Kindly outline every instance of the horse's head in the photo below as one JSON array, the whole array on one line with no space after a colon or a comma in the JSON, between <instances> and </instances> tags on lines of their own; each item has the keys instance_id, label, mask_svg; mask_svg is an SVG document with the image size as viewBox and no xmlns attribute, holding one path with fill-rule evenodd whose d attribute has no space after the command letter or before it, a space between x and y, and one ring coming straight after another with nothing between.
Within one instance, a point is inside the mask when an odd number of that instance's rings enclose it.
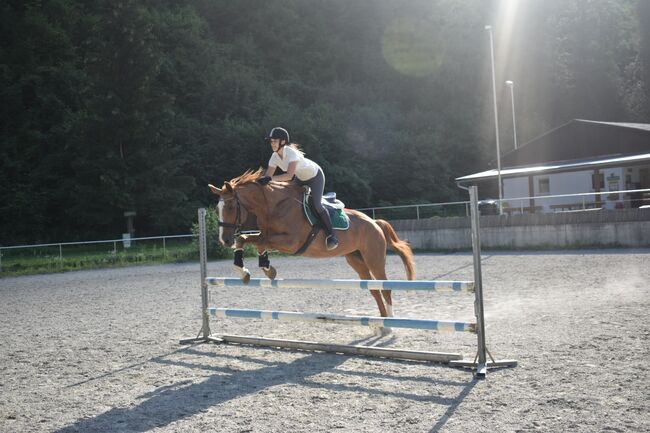
<instances>
[{"instance_id":1,"label":"horse's head","mask_svg":"<svg viewBox=\"0 0 650 433\"><path fill-rule=\"evenodd\" d=\"M227 247L232 247L236 237L241 229L243 218L242 213L246 211L241 204L238 193L230 182L225 182L222 188L218 188L210 184L208 185L212 192L220 196L218 204L219 220L219 239L222 244Z\"/></svg>"},{"instance_id":2,"label":"horse's head","mask_svg":"<svg viewBox=\"0 0 650 433\"><path fill-rule=\"evenodd\" d=\"M230 181L225 182L221 189L210 184L208 185L213 193L219 195L220 199L218 204L219 218L219 239L222 244L227 247L232 247L237 237L242 230L248 230L257 229L256 219L251 209L251 188L247 188L247 185L254 185L254 180L259 177L259 172L248 172L243 175Z\"/></svg>"}]
</instances>

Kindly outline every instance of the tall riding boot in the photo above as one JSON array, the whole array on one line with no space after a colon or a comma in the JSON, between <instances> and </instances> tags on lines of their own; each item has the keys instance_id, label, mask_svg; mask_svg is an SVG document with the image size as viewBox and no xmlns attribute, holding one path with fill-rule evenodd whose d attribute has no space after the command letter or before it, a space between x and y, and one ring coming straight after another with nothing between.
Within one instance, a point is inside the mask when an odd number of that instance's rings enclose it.
<instances>
[{"instance_id":1,"label":"tall riding boot","mask_svg":"<svg viewBox=\"0 0 650 433\"><path fill-rule=\"evenodd\" d=\"M321 220L323 222L326 233L326 244L327 250L332 250L338 247L338 241L334 232L329 214L324 208L322 212L318 212Z\"/></svg>"}]
</instances>

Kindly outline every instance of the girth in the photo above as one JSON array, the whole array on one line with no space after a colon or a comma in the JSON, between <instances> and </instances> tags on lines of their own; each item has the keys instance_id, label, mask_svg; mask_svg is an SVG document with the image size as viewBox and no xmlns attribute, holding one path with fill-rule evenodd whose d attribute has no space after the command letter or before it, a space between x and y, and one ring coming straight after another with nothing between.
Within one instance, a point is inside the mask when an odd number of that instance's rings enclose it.
<instances>
[{"instance_id":1,"label":"girth","mask_svg":"<svg viewBox=\"0 0 650 433\"><path fill-rule=\"evenodd\" d=\"M302 255L307 249L311 244L318 233L321 230L322 226L320 222L318 223L313 225L311 230L302 246L292 255Z\"/></svg>"}]
</instances>

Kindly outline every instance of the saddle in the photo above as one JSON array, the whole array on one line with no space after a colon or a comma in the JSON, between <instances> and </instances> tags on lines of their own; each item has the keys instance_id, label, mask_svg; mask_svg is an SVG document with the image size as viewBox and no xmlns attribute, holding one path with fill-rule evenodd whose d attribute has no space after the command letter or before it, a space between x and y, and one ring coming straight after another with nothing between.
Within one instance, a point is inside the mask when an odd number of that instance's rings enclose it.
<instances>
[{"instance_id":1,"label":"saddle","mask_svg":"<svg viewBox=\"0 0 650 433\"><path fill-rule=\"evenodd\" d=\"M332 192L328 192L322 196L321 204L328 213L332 223L332 228L336 230L348 230L350 225L349 217L345 214L344 209L345 206L343 202L336 198L336 193ZM311 205L311 196L309 187L305 187L305 191L303 195L303 211L310 225L320 224L320 221Z\"/></svg>"}]
</instances>

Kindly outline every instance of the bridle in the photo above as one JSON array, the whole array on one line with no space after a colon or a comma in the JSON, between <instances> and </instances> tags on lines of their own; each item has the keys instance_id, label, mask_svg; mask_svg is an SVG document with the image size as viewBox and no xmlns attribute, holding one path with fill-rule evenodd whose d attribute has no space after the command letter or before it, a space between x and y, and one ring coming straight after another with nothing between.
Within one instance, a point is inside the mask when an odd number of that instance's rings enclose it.
<instances>
[{"instance_id":1,"label":"bridle","mask_svg":"<svg viewBox=\"0 0 650 433\"><path fill-rule=\"evenodd\" d=\"M217 226L225 228L234 228L234 236L237 237L242 234L241 227L242 229L241 216L241 209L243 206L240 201L239 195L235 190L233 197L227 199L221 198L222 201L236 200L236 217L234 223L226 223L218 220ZM248 210L244 207L248 211Z\"/></svg>"}]
</instances>

